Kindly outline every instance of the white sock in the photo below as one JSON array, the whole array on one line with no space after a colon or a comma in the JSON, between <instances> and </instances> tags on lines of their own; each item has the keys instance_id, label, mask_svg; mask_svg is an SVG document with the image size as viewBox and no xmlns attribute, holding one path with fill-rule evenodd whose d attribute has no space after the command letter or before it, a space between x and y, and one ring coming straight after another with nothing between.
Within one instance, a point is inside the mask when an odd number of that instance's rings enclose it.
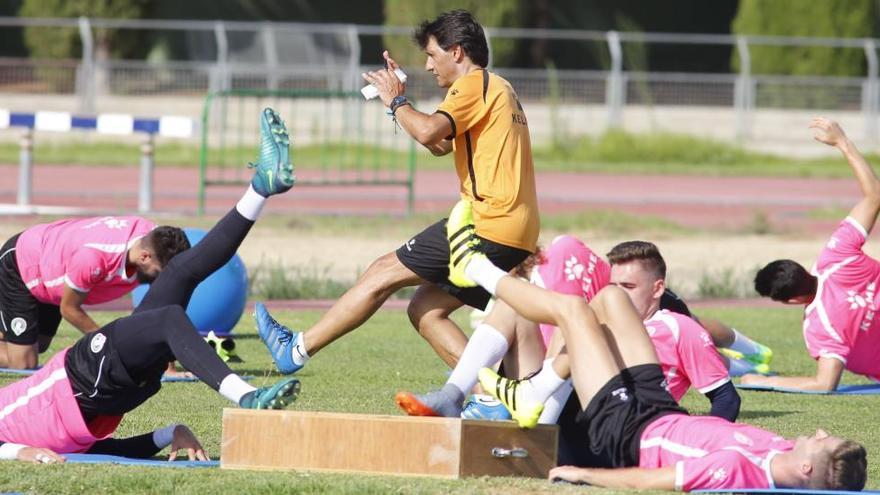
<instances>
[{"instance_id":1,"label":"white sock","mask_svg":"<svg viewBox=\"0 0 880 495\"><path fill-rule=\"evenodd\" d=\"M532 377L529 381L532 386L526 389L526 394L529 399L544 403L558 388L564 384L566 380L558 376L552 365L552 359L544 360L544 365L539 373Z\"/></svg>"},{"instance_id":2,"label":"white sock","mask_svg":"<svg viewBox=\"0 0 880 495\"><path fill-rule=\"evenodd\" d=\"M291 354L293 362L297 365L301 366L307 363L310 358L306 350L303 340L303 333L297 333L295 339L294 344L291 349Z\"/></svg>"},{"instance_id":3,"label":"white sock","mask_svg":"<svg viewBox=\"0 0 880 495\"><path fill-rule=\"evenodd\" d=\"M734 342L728 347L732 350L740 352L746 355L755 354L760 352L760 348L758 344L745 335L736 330L737 329L730 327L735 336Z\"/></svg>"},{"instance_id":4,"label":"white sock","mask_svg":"<svg viewBox=\"0 0 880 495\"><path fill-rule=\"evenodd\" d=\"M494 296L496 292L498 281L508 274L494 265L488 258L480 257L476 257L471 259L465 269L465 275L472 280L481 286Z\"/></svg>"},{"instance_id":5,"label":"white sock","mask_svg":"<svg viewBox=\"0 0 880 495\"><path fill-rule=\"evenodd\" d=\"M562 412L573 390L573 385L570 378L552 394L546 402L539 420L539 424L555 424ZM545 366L547 365L545 361Z\"/></svg>"},{"instance_id":6,"label":"white sock","mask_svg":"<svg viewBox=\"0 0 880 495\"><path fill-rule=\"evenodd\" d=\"M241 397L250 392L256 390L256 388L243 380L239 375L232 373L234 374L227 375L221 382L219 389L219 393L223 396L236 404L240 403Z\"/></svg>"},{"instance_id":7,"label":"white sock","mask_svg":"<svg viewBox=\"0 0 880 495\"><path fill-rule=\"evenodd\" d=\"M505 337L496 329L488 324L482 323L476 329L471 336L465 349L446 383L453 385L459 389L463 395L467 395L476 383L478 371L482 368L491 366L502 358L508 349L509 345Z\"/></svg>"},{"instance_id":8,"label":"white sock","mask_svg":"<svg viewBox=\"0 0 880 495\"><path fill-rule=\"evenodd\" d=\"M257 220L267 199L256 192L250 184L247 190L239 201L236 206L237 211L243 216L249 220L253 221Z\"/></svg>"}]
</instances>

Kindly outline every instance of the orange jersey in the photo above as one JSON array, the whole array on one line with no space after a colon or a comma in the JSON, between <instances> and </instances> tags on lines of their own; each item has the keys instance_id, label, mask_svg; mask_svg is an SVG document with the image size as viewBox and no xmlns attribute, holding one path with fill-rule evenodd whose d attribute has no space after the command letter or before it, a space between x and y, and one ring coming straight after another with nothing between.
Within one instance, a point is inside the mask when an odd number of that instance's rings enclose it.
<instances>
[{"instance_id":1,"label":"orange jersey","mask_svg":"<svg viewBox=\"0 0 880 495\"><path fill-rule=\"evenodd\" d=\"M477 235L498 243L534 252L540 228L530 138L526 117L514 90L508 81L481 68L455 80L437 111L450 119L452 134L456 171L460 179L462 195L472 201Z\"/></svg>"}]
</instances>

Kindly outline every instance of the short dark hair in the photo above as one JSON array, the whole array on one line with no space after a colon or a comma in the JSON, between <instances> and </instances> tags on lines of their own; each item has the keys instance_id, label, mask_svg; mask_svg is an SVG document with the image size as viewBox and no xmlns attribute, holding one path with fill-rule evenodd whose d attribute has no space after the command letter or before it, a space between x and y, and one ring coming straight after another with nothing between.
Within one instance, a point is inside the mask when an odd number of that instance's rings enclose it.
<instances>
[{"instance_id":1,"label":"short dark hair","mask_svg":"<svg viewBox=\"0 0 880 495\"><path fill-rule=\"evenodd\" d=\"M426 48L430 36L434 37L440 47L444 50L448 50L455 45L460 45L469 58L476 64L484 68L488 66L489 60L489 47L482 26L476 21L470 12L460 9L442 13L435 19L431 21L423 21L413 33L413 39L422 49Z\"/></svg>"},{"instance_id":2,"label":"short dark hair","mask_svg":"<svg viewBox=\"0 0 880 495\"><path fill-rule=\"evenodd\" d=\"M762 296L769 297L773 300L784 302L799 296L814 296L817 288L817 279L812 275L800 264L790 259L783 259L771 262L757 272L754 281L755 290Z\"/></svg>"},{"instance_id":3,"label":"short dark hair","mask_svg":"<svg viewBox=\"0 0 880 495\"><path fill-rule=\"evenodd\" d=\"M860 444L851 440L846 440L832 452L824 489L857 491L861 491L866 484L867 470L866 449Z\"/></svg>"},{"instance_id":4,"label":"short dark hair","mask_svg":"<svg viewBox=\"0 0 880 495\"><path fill-rule=\"evenodd\" d=\"M168 226L158 226L142 238L142 245L152 251L155 258L158 262L163 269L174 256L190 248L190 243L183 230L178 227Z\"/></svg>"},{"instance_id":5,"label":"short dark hair","mask_svg":"<svg viewBox=\"0 0 880 495\"><path fill-rule=\"evenodd\" d=\"M655 273L658 278L666 279L666 263L655 244L645 241L635 240L621 243L613 247L606 255L608 260L611 265L627 263L633 261L640 261L646 269Z\"/></svg>"}]
</instances>

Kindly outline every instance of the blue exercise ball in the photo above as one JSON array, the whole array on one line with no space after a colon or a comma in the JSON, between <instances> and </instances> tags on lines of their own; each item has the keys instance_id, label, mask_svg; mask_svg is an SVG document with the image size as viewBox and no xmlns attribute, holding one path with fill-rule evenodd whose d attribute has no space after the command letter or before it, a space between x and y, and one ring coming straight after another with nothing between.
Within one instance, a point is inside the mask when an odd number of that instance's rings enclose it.
<instances>
[{"instance_id":1,"label":"blue exercise ball","mask_svg":"<svg viewBox=\"0 0 880 495\"><path fill-rule=\"evenodd\" d=\"M248 280L247 271L244 264L237 254L233 258L197 286L186 309L186 313L200 333L205 336L210 330L219 335L228 335L238 322L244 310L248 289ZM195 245L207 234L203 229L187 228L183 229L191 245ZM133 304L137 308L149 288L149 284L141 284L132 293Z\"/></svg>"}]
</instances>

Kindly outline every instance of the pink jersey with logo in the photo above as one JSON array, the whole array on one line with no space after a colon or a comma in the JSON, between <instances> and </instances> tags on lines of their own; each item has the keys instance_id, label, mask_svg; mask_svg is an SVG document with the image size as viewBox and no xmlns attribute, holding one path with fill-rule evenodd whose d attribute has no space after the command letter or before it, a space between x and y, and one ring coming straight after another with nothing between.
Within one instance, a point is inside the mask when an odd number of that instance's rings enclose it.
<instances>
[{"instance_id":1,"label":"pink jersey with logo","mask_svg":"<svg viewBox=\"0 0 880 495\"><path fill-rule=\"evenodd\" d=\"M64 220L32 227L21 233L16 245L16 258L22 279L34 297L41 302L59 305L65 285L87 294L86 304L96 304L118 298L134 289L138 284L136 277L127 275L125 265L128 249L134 241L150 232L156 225L138 216L72 219Z\"/></svg>"},{"instance_id":2,"label":"pink jersey with logo","mask_svg":"<svg viewBox=\"0 0 880 495\"><path fill-rule=\"evenodd\" d=\"M651 338L668 385L668 390L675 400L679 401L685 394L691 385L704 395L730 381L728 371L707 331L691 318L668 310L659 310L650 318L644 322L648 333Z\"/></svg>"},{"instance_id":3,"label":"pink jersey with logo","mask_svg":"<svg viewBox=\"0 0 880 495\"><path fill-rule=\"evenodd\" d=\"M876 317L878 305L878 283L880 279L880 262L868 256L861 250L867 236L866 230L853 218L847 217L839 226L821 252L812 273L818 278L817 292L814 301L806 307L804 315L803 332L808 351L815 360L821 357L839 359L849 371L880 380L880 318Z\"/></svg>"},{"instance_id":4,"label":"pink jersey with logo","mask_svg":"<svg viewBox=\"0 0 880 495\"><path fill-rule=\"evenodd\" d=\"M87 451L97 441L110 436L121 420L122 416L100 417L98 422L100 433L91 431L84 421L68 380L64 364L68 348L57 353L40 369L29 377L0 388L0 441L50 449L58 453L79 453Z\"/></svg>"},{"instance_id":5,"label":"pink jersey with logo","mask_svg":"<svg viewBox=\"0 0 880 495\"><path fill-rule=\"evenodd\" d=\"M543 251L544 262L533 270L531 277L531 282L543 288L564 294L583 297L588 301L592 299L599 290L608 285L610 278L610 265L578 239L569 235L562 235L555 238L547 249ZM541 324L540 328L546 347L556 327L551 325Z\"/></svg>"},{"instance_id":6,"label":"pink jersey with logo","mask_svg":"<svg viewBox=\"0 0 880 495\"><path fill-rule=\"evenodd\" d=\"M759 489L776 488L770 472L770 460L778 453L789 451L794 447L794 442L783 438L772 432L742 423L732 423L724 419L710 416L690 416L679 414L673 414L660 417L649 424L642 433L640 441L639 467L648 468L675 467L675 490L754 488Z\"/></svg>"}]
</instances>

